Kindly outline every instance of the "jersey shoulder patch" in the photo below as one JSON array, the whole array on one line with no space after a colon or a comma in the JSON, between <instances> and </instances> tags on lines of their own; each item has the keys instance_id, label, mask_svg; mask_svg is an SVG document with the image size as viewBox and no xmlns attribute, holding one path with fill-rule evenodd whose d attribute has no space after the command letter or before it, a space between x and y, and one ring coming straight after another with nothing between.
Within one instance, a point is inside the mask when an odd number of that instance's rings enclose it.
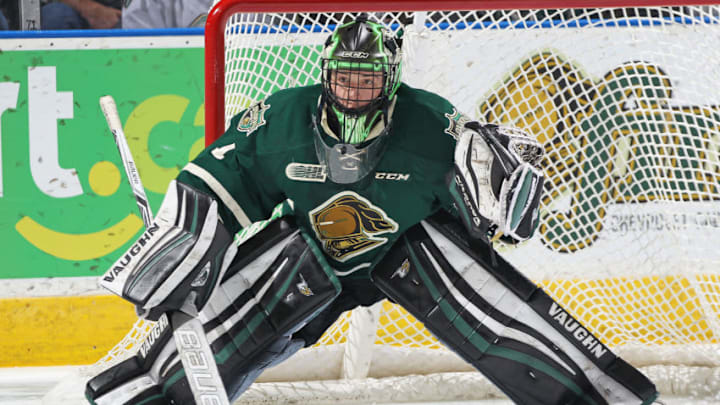
<instances>
[{"instance_id":1,"label":"jersey shoulder patch","mask_svg":"<svg viewBox=\"0 0 720 405\"><path fill-rule=\"evenodd\" d=\"M247 108L246 110L238 121L236 128L238 132L244 133L248 136L267 123L265 119L265 112L270 109L270 104L266 104L263 99Z\"/></svg>"},{"instance_id":2,"label":"jersey shoulder patch","mask_svg":"<svg viewBox=\"0 0 720 405\"><path fill-rule=\"evenodd\" d=\"M454 107L452 113L445 113L444 115L448 121L448 127L443 131L447 134L453 137L457 141L464 127L467 122L471 121L470 117L457 111Z\"/></svg>"}]
</instances>

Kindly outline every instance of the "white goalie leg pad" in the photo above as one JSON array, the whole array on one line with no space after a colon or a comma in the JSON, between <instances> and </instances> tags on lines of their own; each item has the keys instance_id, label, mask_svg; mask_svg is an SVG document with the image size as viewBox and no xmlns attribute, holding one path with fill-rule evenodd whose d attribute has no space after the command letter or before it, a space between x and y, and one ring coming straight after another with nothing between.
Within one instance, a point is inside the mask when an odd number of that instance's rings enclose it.
<instances>
[{"instance_id":1,"label":"white goalie leg pad","mask_svg":"<svg viewBox=\"0 0 720 405\"><path fill-rule=\"evenodd\" d=\"M165 312L179 309L186 301L199 310L203 307L236 252L236 246L232 241L232 237L219 220L216 200L208 195L172 180L156 218L139 239L111 267L100 280L100 285L135 304L141 316L154 320Z\"/></svg>"},{"instance_id":2,"label":"white goalie leg pad","mask_svg":"<svg viewBox=\"0 0 720 405\"><path fill-rule=\"evenodd\" d=\"M544 292L500 256L495 256L488 244L470 238L453 216L440 212L407 230L371 272L371 279L382 291L419 320L442 342L483 373L515 402L529 405L552 404L620 404L649 405L659 394L651 381L608 349L603 343Z\"/></svg>"}]
</instances>

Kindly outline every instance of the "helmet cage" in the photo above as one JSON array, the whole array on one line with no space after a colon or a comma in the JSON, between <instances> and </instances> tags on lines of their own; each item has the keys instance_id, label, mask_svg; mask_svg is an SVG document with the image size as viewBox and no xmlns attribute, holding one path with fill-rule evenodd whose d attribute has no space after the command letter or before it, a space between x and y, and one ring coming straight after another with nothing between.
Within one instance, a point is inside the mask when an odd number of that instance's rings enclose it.
<instances>
[{"instance_id":1,"label":"helmet cage","mask_svg":"<svg viewBox=\"0 0 720 405\"><path fill-rule=\"evenodd\" d=\"M334 59L322 59L322 76L323 92L326 99L337 111L353 116L360 116L387 106L397 90L399 83L398 77L399 69L399 63L345 61Z\"/></svg>"}]
</instances>

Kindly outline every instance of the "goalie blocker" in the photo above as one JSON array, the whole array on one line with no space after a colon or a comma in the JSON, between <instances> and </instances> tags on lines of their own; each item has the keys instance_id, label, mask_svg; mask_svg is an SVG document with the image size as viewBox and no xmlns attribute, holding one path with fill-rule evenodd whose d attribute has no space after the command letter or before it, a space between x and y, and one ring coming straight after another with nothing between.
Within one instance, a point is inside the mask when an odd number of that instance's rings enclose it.
<instances>
[{"instance_id":1,"label":"goalie blocker","mask_svg":"<svg viewBox=\"0 0 720 405\"><path fill-rule=\"evenodd\" d=\"M156 217L143 234L110 268L98 282L101 286L135 304L139 316L156 321L160 315L168 311L182 309L192 316L202 309L236 252L232 236L225 228L218 215L217 202L210 196L182 183L172 180Z\"/></svg>"},{"instance_id":2,"label":"goalie blocker","mask_svg":"<svg viewBox=\"0 0 720 405\"><path fill-rule=\"evenodd\" d=\"M512 400L520 404L651 404L659 395L653 384L641 373L613 353L549 296L500 257L492 254L490 245L469 237L466 230L449 214L441 212L409 229L392 247L371 273L372 280L383 292L423 323L437 338L480 371ZM495 265L487 260L496 257Z\"/></svg>"},{"instance_id":3,"label":"goalie blocker","mask_svg":"<svg viewBox=\"0 0 720 405\"><path fill-rule=\"evenodd\" d=\"M210 361L216 362L228 396L232 400L246 389L259 375L262 370L285 359L304 346L305 341L289 337L330 303L340 291L340 283L313 241L300 232L292 219L284 217L276 220L240 245L235 259L229 266L222 280L198 315L215 359L195 358L191 363L202 369ZM172 403L181 404L195 403L166 315L162 315L134 356L106 370L88 382L86 388L86 397L93 404L129 405L134 404L155 405ZM183 336L191 344L194 336ZM203 381L196 381L198 386L203 387Z\"/></svg>"}]
</instances>

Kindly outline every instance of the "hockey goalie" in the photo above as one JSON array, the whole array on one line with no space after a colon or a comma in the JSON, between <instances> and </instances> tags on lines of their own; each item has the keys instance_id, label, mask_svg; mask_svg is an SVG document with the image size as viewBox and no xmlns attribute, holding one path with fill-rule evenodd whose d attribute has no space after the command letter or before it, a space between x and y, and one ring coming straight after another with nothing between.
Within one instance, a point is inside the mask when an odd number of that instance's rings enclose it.
<instances>
[{"instance_id":1,"label":"hockey goalie","mask_svg":"<svg viewBox=\"0 0 720 405\"><path fill-rule=\"evenodd\" d=\"M402 39L364 16L339 26L323 45L321 84L282 90L253 105L232 119L228 131L185 167L171 184L153 224L110 270L102 285L133 303L142 317L159 321L135 355L89 380L85 395L93 404L219 404L234 400L268 367L279 363L303 347L313 345L342 312L387 298L401 305L448 347L486 376L517 404L650 404L659 396L654 386L644 375L615 355L558 304L493 251L492 241L499 238L510 244L530 239L538 223L538 207L543 187L542 146L524 130L472 121L439 96L402 83ZM206 347L208 355L185 359L178 353L189 347ZM200 328L184 330L174 313L199 321Z\"/></svg>"}]
</instances>

